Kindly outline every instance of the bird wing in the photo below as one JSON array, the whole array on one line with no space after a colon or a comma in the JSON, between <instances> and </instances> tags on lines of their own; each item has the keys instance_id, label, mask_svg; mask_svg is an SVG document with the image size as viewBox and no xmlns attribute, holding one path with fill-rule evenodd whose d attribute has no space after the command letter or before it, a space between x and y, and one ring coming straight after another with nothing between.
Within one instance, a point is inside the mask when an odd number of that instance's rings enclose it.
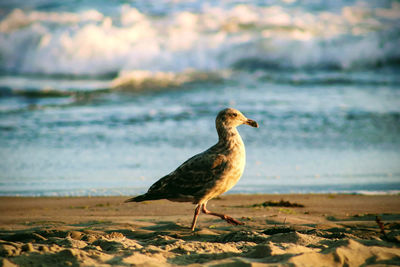
<instances>
[{"instance_id":1,"label":"bird wing","mask_svg":"<svg viewBox=\"0 0 400 267\"><path fill-rule=\"evenodd\" d=\"M225 155L217 153L210 153L208 150L187 160L174 171L171 173L165 176L151 186L146 195L151 195L158 196L161 198L172 198L182 196L190 196L194 197L199 196L209 188L213 186L217 177L222 174L228 161Z\"/></svg>"}]
</instances>

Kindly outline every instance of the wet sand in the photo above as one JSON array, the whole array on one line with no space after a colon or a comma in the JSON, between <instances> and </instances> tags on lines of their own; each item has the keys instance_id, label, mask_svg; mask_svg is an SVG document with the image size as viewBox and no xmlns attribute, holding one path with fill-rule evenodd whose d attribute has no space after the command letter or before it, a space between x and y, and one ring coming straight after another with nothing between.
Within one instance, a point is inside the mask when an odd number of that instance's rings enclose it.
<instances>
[{"instance_id":1,"label":"wet sand","mask_svg":"<svg viewBox=\"0 0 400 267\"><path fill-rule=\"evenodd\" d=\"M0 197L0 266L53 266L57 265L72 266L175 266L179 265L194 266L289 266L319 266L400 265L400 195L369 196L357 195L307 195L228 195L210 201L208 205L209 210L228 214L244 222L244 226L233 226L216 217L201 214L195 232L189 230L195 206L188 203L176 203L165 200L136 203L122 203L128 197L73 197L69 198L47 197L34 198L22 197Z\"/></svg>"}]
</instances>

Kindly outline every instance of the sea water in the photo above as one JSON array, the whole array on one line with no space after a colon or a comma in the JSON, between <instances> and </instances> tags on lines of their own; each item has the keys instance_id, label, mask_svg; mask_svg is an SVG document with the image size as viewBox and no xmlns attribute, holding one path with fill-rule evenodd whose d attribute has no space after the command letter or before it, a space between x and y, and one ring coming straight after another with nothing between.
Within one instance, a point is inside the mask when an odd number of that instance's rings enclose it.
<instances>
[{"instance_id":1,"label":"sea water","mask_svg":"<svg viewBox=\"0 0 400 267\"><path fill-rule=\"evenodd\" d=\"M400 191L400 5L398 1L276 1L102 1L58 2L42 0L0 2L0 195L44 196L131 195L145 192L150 185L195 154L203 151L217 142L214 119L220 109L227 107L237 108L260 125L258 129L244 125L239 127L247 152L247 164L242 178L230 193L319 193L323 192L366 193L391 193Z\"/></svg>"}]
</instances>

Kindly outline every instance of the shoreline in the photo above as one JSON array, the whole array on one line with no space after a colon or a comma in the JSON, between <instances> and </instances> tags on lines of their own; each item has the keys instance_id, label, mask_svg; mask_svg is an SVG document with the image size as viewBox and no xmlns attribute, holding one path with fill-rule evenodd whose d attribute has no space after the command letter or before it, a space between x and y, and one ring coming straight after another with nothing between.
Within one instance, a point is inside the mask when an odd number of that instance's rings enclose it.
<instances>
[{"instance_id":1,"label":"shoreline","mask_svg":"<svg viewBox=\"0 0 400 267\"><path fill-rule=\"evenodd\" d=\"M196 230L192 233L189 229L195 206L189 203L180 203L163 200L134 203L122 203L128 197L0 197L0 264L12 266L52 266L56 262L63 265L78 266L124 266L133 264L147 266L212 266L220 264L252 264L282 266L293 264L297 266L333 266L371 264L400 264L400 195L298 194L269 194L241 195L224 195L209 202L208 210L225 213L244 222L243 226L230 225L216 217L200 214Z\"/></svg>"},{"instance_id":2,"label":"shoreline","mask_svg":"<svg viewBox=\"0 0 400 267\"><path fill-rule=\"evenodd\" d=\"M234 192L229 192L224 193L224 196L234 195L265 195L269 196L278 195L362 195L369 196L392 195L394 196L399 195L400 197L400 190L395 189L393 190L358 190L354 191L350 190L338 191L323 191L287 192L255 192L251 191L247 192L243 192L232 190ZM58 198L93 198L100 197L98 198L107 197L122 197L130 198L137 195L134 194L124 194L126 193L118 194L93 194L95 195L87 194L81 194L83 195L75 194L58 194L60 195L52 194L0 194L0 198ZM146 192L142 192L137 194L138 195L143 194Z\"/></svg>"}]
</instances>

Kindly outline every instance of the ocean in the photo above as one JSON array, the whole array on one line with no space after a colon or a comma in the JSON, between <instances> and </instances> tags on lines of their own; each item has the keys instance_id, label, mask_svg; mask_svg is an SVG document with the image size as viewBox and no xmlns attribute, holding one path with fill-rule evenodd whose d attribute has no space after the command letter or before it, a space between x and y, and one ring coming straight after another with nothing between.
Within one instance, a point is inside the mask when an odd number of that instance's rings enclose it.
<instances>
[{"instance_id":1,"label":"ocean","mask_svg":"<svg viewBox=\"0 0 400 267\"><path fill-rule=\"evenodd\" d=\"M229 193L353 193L368 194L400 192L400 5L398 1L313 0L173 1L82 0L78 1L20 0L0 2L0 196L62 196L133 195L145 192L152 183L172 171L188 158L218 142L214 119L220 109L235 107L260 124L258 129L240 125L239 130L246 146L247 158L246 169L240 181Z\"/></svg>"}]
</instances>

